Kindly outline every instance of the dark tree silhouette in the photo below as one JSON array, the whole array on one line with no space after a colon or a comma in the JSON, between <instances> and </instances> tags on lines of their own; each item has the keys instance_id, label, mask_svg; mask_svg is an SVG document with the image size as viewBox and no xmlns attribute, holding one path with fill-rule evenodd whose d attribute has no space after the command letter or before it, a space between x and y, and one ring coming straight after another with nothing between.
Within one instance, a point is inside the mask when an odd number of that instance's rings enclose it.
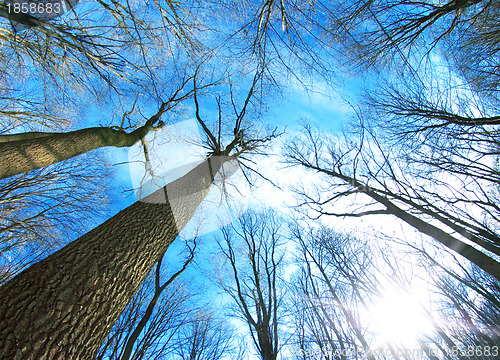
<instances>
[{"instance_id":1,"label":"dark tree silhouette","mask_svg":"<svg viewBox=\"0 0 500 360\"><path fill-rule=\"evenodd\" d=\"M222 230L223 241L219 244L223 255L229 266L232 277L230 281L220 279L220 285L226 293L230 295L236 306L233 314L245 320L248 326L255 346L262 360L276 360L280 349L279 330L281 319L280 313L283 302L283 290L280 286L280 275L284 253L281 247L282 238L281 231L282 225L272 212L265 213L248 213L244 215L237 221L237 225L230 225ZM240 248L248 264L241 263L238 254Z\"/></svg>"},{"instance_id":2,"label":"dark tree silhouette","mask_svg":"<svg viewBox=\"0 0 500 360\"><path fill-rule=\"evenodd\" d=\"M303 198L303 204L309 206L320 215L344 217L358 217L370 215L392 215L466 258L487 273L500 280L500 263L487 252L500 255L500 244L498 235L486 225L481 228L443 207L439 207L428 199L429 193L423 192L426 188L410 181L400 169L398 160L392 158L382 148L375 137L363 128L360 142L347 140L343 145L340 139L339 144L329 143L322 140L319 133L306 126L304 138L289 145L286 153L290 162L324 175L330 191L311 194L306 191L300 192ZM340 198L362 194L366 196L365 209L339 212L326 208ZM474 242L481 250L467 243L465 239ZM453 198L448 202L454 204ZM450 233L442 229L450 229ZM441 198L446 204L446 198Z\"/></svg>"}]
</instances>

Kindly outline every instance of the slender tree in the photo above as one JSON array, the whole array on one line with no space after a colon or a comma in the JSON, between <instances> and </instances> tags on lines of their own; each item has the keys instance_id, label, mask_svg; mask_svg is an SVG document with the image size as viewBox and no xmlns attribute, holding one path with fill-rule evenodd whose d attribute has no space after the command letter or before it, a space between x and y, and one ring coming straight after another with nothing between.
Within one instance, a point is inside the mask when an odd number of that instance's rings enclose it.
<instances>
[{"instance_id":1,"label":"slender tree","mask_svg":"<svg viewBox=\"0 0 500 360\"><path fill-rule=\"evenodd\" d=\"M322 194L312 195L302 191L304 204L309 204L318 214L342 217L358 217L370 215L392 215L421 232L436 240L446 247L458 253L489 274L500 280L500 263L488 252L498 255L500 251L497 234L489 228L484 229L471 224L453 213L430 202L420 190L425 188L409 181L404 172L397 168L398 162L390 158L388 153L384 152L375 138L362 133L361 142L350 141L344 146L324 143L310 127L306 129L306 143L297 142L289 146L287 154L290 162L325 175L327 180L331 180L329 195ZM325 209L329 205L333 205L336 199L363 194L368 199L363 210L347 211L338 212L332 209ZM476 246L469 245L466 240L474 242ZM373 141L372 147L367 144L368 140Z\"/></svg>"},{"instance_id":2,"label":"slender tree","mask_svg":"<svg viewBox=\"0 0 500 360\"><path fill-rule=\"evenodd\" d=\"M223 318L218 318L216 312L208 307L192 313L190 321L180 328L177 334L177 345L173 352L179 356L181 360L217 360L237 357L238 359L242 358L243 353L235 342L236 338L235 329Z\"/></svg>"},{"instance_id":3,"label":"slender tree","mask_svg":"<svg viewBox=\"0 0 500 360\"><path fill-rule=\"evenodd\" d=\"M248 326L256 349L263 360L276 360L280 349L279 328L281 319L282 293L280 286L280 275L284 253L281 249L281 225L271 212L259 214L247 213L238 220L238 227L230 224L231 228L223 228L222 232L223 240L220 244L221 251L229 266L232 278L230 283L221 277L219 283L225 292L230 295L236 305L235 315L244 319ZM240 248L248 264L240 262L238 254Z\"/></svg>"},{"instance_id":4,"label":"slender tree","mask_svg":"<svg viewBox=\"0 0 500 360\"><path fill-rule=\"evenodd\" d=\"M300 268L294 287L299 311L296 315L299 321L304 323L304 333L298 337L298 342L303 344L302 353L310 354L318 357L342 359L354 353L364 353L367 359L375 359L370 345L372 336L367 329L368 322L361 318L360 313L373 294L378 282L370 275L378 272L373 263L368 245L360 242L356 244L355 238L335 232L324 227L319 229L302 229L298 227L293 230L292 236L299 246L299 254L297 258Z\"/></svg>"}]
</instances>

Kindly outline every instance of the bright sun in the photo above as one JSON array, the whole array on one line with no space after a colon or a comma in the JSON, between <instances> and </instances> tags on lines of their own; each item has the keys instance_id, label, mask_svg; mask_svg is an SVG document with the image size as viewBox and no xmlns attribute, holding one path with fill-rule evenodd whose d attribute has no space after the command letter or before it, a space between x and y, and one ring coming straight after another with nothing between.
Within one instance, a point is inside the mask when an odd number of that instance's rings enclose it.
<instances>
[{"instance_id":1,"label":"bright sun","mask_svg":"<svg viewBox=\"0 0 500 360\"><path fill-rule=\"evenodd\" d=\"M427 332L431 332L432 326L421 305L416 298L409 294L400 290L395 289L384 292L382 297L379 297L373 304L369 311L369 315L372 321L374 330L377 334L377 340L382 343L389 342L397 346L401 346L409 348L417 343L419 336Z\"/></svg>"}]
</instances>

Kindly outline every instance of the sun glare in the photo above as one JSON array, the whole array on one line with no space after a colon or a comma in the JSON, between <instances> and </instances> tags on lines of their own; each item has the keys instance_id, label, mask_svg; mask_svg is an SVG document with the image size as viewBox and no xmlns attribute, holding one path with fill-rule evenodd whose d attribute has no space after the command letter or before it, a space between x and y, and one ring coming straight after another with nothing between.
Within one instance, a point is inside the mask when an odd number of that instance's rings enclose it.
<instances>
[{"instance_id":1,"label":"sun glare","mask_svg":"<svg viewBox=\"0 0 500 360\"><path fill-rule=\"evenodd\" d=\"M421 305L417 299L408 293L395 289L386 292L374 302L369 312L374 330L376 332L378 342L383 343L388 343L409 348L417 344L417 339L423 334L431 331L432 326Z\"/></svg>"}]
</instances>

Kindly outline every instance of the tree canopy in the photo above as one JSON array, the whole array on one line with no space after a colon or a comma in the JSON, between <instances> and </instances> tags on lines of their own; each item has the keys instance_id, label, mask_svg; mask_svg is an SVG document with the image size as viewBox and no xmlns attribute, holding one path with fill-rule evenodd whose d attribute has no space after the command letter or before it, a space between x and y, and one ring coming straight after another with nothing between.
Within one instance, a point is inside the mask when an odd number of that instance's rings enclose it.
<instances>
[{"instance_id":1,"label":"tree canopy","mask_svg":"<svg viewBox=\"0 0 500 360\"><path fill-rule=\"evenodd\" d=\"M218 359L253 356L263 359L417 358L399 351L416 349L428 359L485 359L498 356L500 267L500 96L500 3L490 0L402 1L286 0L246 1L152 0L8 0L0 3L0 353L6 358L89 359ZM412 333L384 310L383 303L403 312L416 314ZM194 125L187 134L170 131L187 119ZM133 183L134 173L133 161L141 164L141 180ZM173 253L186 240L185 257ZM219 230L205 234L204 227Z\"/></svg>"}]
</instances>

